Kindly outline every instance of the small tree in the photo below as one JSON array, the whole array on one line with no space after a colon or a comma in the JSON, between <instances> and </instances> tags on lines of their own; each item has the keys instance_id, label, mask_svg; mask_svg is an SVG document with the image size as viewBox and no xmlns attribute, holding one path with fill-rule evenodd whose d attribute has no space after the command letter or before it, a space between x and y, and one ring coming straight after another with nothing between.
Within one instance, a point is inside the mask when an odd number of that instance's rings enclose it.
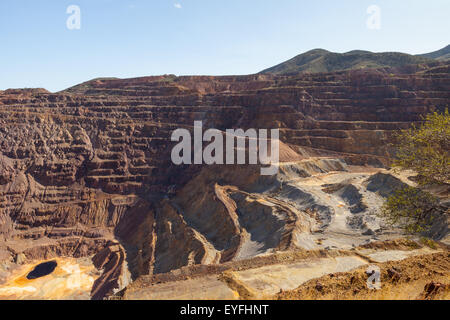
<instances>
[{"instance_id":1,"label":"small tree","mask_svg":"<svg viewBox=\"0 0 450 320\"><path fill-rule=\"evenodd\" d=\"M450 115L447 108L444 113L433 113L426 116L424 123L418 127L414 126L408 130L403 130L396 136L397 148L396 158L393 162L393 167L400 169L409 169L417 172L417 180L419 187L428 184L449 184L450 176ZM439 201L436 197L422 190L408 186L393 193L386 201L381 210L381 215L391 224L400 226L409 233L413 233L426 231L430 226Z\"/></svg>"},{"instance_id":2,"label":"small tree","mask_svg":"<svg viewBox=\"0 0 450 320\"><path fill-rule=\"evenodd\" d=\"M408 233L415 233L427 231L433 220L433 214L439 202L437 198L432 195L417 188L411 187L408 186L395 191L392 195L388 197L381 210L381 217L385 218L389 224L399 226Z\"/></svg>"},{"instance_id":3,"label":"small tree","mask_svg":"<svg viewBox=\"0 0 450 320\"><path fill-rule=\"evenodd\" d=\"M397 151L393 165L395 167L414 170L418 175L418 180L419 184L439 183L450 184L450 115L447 108L442 114L436 112L427 115L423 124L418 127L414 126L409 129L403 130L396 136L397 144Z\"/></svg>"}]
</instances>

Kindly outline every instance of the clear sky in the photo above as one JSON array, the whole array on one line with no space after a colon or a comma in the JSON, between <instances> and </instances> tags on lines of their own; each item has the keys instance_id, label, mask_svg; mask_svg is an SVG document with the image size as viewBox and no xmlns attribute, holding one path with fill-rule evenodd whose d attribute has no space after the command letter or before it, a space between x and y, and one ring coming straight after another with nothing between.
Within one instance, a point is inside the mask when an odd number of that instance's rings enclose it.
<instances>
[{"instance_id":1,"label":"clear sky","mask_svg":"<svg viewBox=\"0 0 450 320\"><path fill-rule=\"evenodd\" d=\"M345 52L356 49L375 51L397 51L415 54L431 52L450 44L450 0L213 0L0 0L0 89L30 87L42 87L52 91L57 91L97 77L132 77L163 74L190 75L206 74L211 75L242 74L255 73L284 61L296 55L315 48L322 48L337 52ZM70 5L77 5L81 11L81 29L72 30L67 29L66 22L70 15L65 12ZM381 10L380 29L374 30L367 27L366 22L369 17L367 10L370 5L377 5Z\"/></svg>"}]
</instances>

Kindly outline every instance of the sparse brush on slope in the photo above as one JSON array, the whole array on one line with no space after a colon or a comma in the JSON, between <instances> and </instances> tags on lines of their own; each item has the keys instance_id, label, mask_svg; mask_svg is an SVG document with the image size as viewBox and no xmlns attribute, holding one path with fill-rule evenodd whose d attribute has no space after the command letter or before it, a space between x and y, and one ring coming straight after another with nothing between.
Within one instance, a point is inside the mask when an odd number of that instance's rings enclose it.
<instances>
[{"instance_id":1,"label":"sparse brush on slope","mask_svg":"<svg viewBox=\"0 0 450 320\"><path fill-rule=\"evenodd\" d=\"M427 63L433 61L431 58L411 55L403 53L393 52L374 53L368 51L356 50L345 53L337 53L319 49L315 49L299 55L287 61L263 71L260 73L269 74L282 74L305 73L331 72L336 71L370 68L398 67L413 64Z\"/></svg>"}]
</instances>

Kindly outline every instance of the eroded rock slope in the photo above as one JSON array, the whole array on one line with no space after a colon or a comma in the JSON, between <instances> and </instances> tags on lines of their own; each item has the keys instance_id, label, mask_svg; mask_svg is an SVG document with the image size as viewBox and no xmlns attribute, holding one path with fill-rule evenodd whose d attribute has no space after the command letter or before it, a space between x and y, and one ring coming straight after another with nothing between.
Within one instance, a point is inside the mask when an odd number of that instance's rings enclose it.
<instances>
[{"instance_id":1,"label":"eroded rock slope","mask_svg":"<svg viewBox=\"0 0 450 320\"><path fill-rule=\"evenodd\" d=\"M0 92L0 261L5 275L11 266L58 257L94 257L94 263L102 272L93 285L91 296L100 299L113 294L141 275L164 274L190 265L217 265L281 251L301 249L348 249L374 240L394 237L397 231L388 228L374 215L392 184L376 174L386 174L400 184L413 182L393 177L391 173L382 169L392 151L389 145L393 132L421 120L422 114L448 107L450 95L449 63L436 63L393 69L365 70L292 76L259 75L214 77L184 77L166 76L129 79L96 79L58 93L50 93L42 89L7 90ZM280 172L273 176L260 176L259 166L176 166L170 161L171 133L178 128L192 129L195 120L202 120L204 128L228 129L235 128L280 128ZM440 228L436 238L445 238L448 229Z\"/></svg>"}]
</instances>

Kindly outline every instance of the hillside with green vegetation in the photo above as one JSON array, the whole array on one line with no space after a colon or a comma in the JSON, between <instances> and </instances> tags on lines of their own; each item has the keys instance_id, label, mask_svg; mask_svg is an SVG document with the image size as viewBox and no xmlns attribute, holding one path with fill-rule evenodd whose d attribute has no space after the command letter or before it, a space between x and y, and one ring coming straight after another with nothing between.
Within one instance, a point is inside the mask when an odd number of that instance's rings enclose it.
<instances>
[{"instance_id":1,"label":"hillside with green vegetation","mask_svg":"<svg viewBox=\"0 0 450 320\"><path fill-rule=\"evenodd\" d=\"M328 72L369 68L398 67L406 65L425 63L431 62L435 60L444 60L450 56L450 46L438 51L432 53L421 55L413 55L396 52L375 53L367 51L356 50L345 53L336 53L321 49L315 49L299 55L287 61L275 66L262 71L261 73L278 74L305 73L311 73Z\"/></svg>"},{"instance_id":2,"label":"hillside with green vegetation","mask_svg":"<svg viewBox=\"0 0 450 320\"><path fill-rule=\"evenodd\" d=\"M420 55L418 55L422 57L429 58L439 60L445 60L450 59L450 45L446 46L446 47L436 51L429 53Z\"/></svg>"}]
</instances>

